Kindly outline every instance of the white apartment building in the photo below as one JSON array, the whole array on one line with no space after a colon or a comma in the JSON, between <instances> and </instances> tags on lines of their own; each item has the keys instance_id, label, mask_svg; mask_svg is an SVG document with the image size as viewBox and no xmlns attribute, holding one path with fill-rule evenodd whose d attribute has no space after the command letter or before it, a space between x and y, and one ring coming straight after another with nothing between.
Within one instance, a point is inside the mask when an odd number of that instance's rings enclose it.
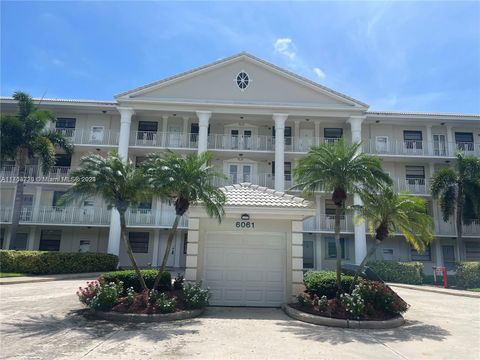
<instances>
[{"instance_id":1,"label":"white apartment building","mask_svg":"<svg viewBox=\"0 0 480 360\"><path fill-rule=\"evenodd\" d=\"M362 151L378 155L382 160L384 169L393 178L395 189L426 198L435 223L436 239L424 254L418 254L399 236L386 241L374 256L378 259L423 261L426 273L431 272L434 265L444 265L451 268L457 260L480 260L480 221L464 227L464 242L457 243L455 223L442 221L438 206L429 194L429 179L439 168L453 165L457 150L480 157L480 115L388 112L368 111L368 105L246 53L236 55L190 71L119 94L114 101L99 101L60 99L43 99L40 107L53 111L57 119L53 126L69 138L74 145L74 153L70 158L59 152L56 166L41 182L27 183L17 241L13 244L6 243L14 197L14 183L1 183L0 213L2 248L62 251L93 251L119 253L122 265L128 265L128 259L119 241L119 224L117 215L108 210L101 199L89 199L79 206L59 207L55 202L69 186L68 173L78 166L80 158L90 152L105 155L113 149L138 164L150 153L170 149L183 153L210 151L214 154L214 165L229 177L223 185L249 183L299 196L298 192L290 190L293 184L292 171L299 159L305 156L310 146L343 137L350 141L362 141ZM161 260L168 230L173 222L173 209L156 198L151 201L129 211L127 219L130 239L136 257L143 266L157 266ZM303 258L302 269L333 268L335 259L334 231L334 208L329 193L319 192L310 198L314 216L306 217L301 228L303 251L297 258ZM351 214L342 217L342 258L351 263L359 263L372 239L364 224L354 224ZM202 231L201 226L193 229L186 217L182 221L169 261L169 266L182 268L187 266L189 231ZM0 176L7 177L17 173L14 163L2 163ZM2 112L15 112L17 107L11 98L1 98ZM28 167L27 176L41 175L39 165L34 159ZM354 204L358 199L350 198L349 203ZM192 256L200 258L202 250Z\"/></svg>"}]
</instances>

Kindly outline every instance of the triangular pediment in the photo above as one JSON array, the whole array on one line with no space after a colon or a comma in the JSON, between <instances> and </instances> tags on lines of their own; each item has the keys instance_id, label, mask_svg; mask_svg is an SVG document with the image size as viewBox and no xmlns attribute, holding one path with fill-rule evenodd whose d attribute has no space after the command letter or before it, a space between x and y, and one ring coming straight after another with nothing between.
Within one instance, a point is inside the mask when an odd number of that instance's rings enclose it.
<instances>
[{"instance_id":1,"label":"triangular pediment","mask_svg":"<svg viewBox=\"0 0 480 360\"><path fill-rule=\"evenodd\" d=\"M235 104L282 105L318 107L353 108L367 108L367 105L356 100L278 67L246 53L242 53L193 70L120 94L116 97L119 101L123 99L145 101L171 101L189 103ZM237 75L242 72L248 74L248 85L244 90L239 87L237 81Z\"/></svg>"}]
</instances>

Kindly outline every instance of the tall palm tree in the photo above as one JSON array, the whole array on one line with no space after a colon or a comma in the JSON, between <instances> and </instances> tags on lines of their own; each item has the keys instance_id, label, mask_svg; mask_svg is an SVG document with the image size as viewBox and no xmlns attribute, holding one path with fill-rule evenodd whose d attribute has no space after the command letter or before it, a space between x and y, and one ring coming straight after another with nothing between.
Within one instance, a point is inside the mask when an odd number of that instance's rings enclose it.
<instances>
[{"instance_id":1,"label":"tall palm tree","mask_svg":"<svg viewBox=\"0 0 480 360\"><path fill-rule=\"evenodd\" d=\"M434 199L439 199L442 215L445 222L454 216L457 230L457 242L459 245L462 241L463 233L462 224L470 224L472 220L480 217L480 157L466 156L461 153L457 153L455 167L442 168L434 174L432 178L430 191Z\"/></svg>"},{"instance_id":2,"label":"tall palm tree","mask_svg":"<svg viewBox=\"0 0 480 360\"><path fill-rule=\"evenodd\" d=\"M306 157L301 159L294 171L295 180L297 184L295 188L300 189L307 194L317 191L332 191L332 199L336 207L335 220L336 266L337 295L341 293L341 256L340 233L340 218L345 210L345 204L348 194L360 194L365 188L374 189L383 183L391 184L391 178L381 169L381 162L379 157L359 152L360 143L347 144L343 138L333 143L326 143L312 147Z\"/></svg>"},{"instance_id":3,"label":"tall palm tree","mask_svg":"<svg viewBox=\"0 0 480 360\"><path fill-rule=\"evenodd\" d=\"M2 114L0 118L0 130L1 134L0 151L1 160L14 160L18 171L18 180L16 184L14 204L12 214L12 223L9 243L11 244L15 241L23 205L24 181L26 166L30 159L37 158L41 159L41 165L43 173L48 173L55 164L56 158L56 147L62 149L68 154L73 153L73 147L61 133L53 130L47 130L48 123L55 120L55 116L49 111L37 109L30 95L23 92L14 92L13 99L17 101L18 111L16 115Z\"/></svg>"},{"instance_id":4,"label":"tall palm tree","mask_svg":"<svg viewBox=\"0 0 480 360\"><path fill-rule=\"evenodd\" d=\"M403 235L406 241L419 252L423 252L428 244L434 239L431 216L427 212L427 202L422 198L403 193L397 193L389 186L381 186L378 192L373 192L365 191L360 194L363 201L363 206L357 207L359 214L357 220L368 221L369 230L375 238L375 243L368 252L357 270L350 290L352 290L367 261L373 254L378 246L391 235L399 233Z\"/></svg>"},{"instance_id":5,"label":"tall palm tree","mask_svg":"<svg viewBox=\"0 0 480 360\"><path fill-rule=\"evenodd\" d=\"M184 157L169 150L164 152L155 154L151 154L143 164L144 172L149 179L150 185L155 193L161 198L170 200L174 205L176 215L172 227L169 231L166 248L160 269L155 282L155 287L157 286L160 279L161 274L165 269L173 240L177 230L180 219L192 205L201 203L210 217L216 217L220 223L224 213L223 206L226 200L225 194L219 189L213 185L214 181L219 178L224 178L224 175L214 171L214 168L209 163L212 157L211 154L206 152L199 155L193 154Z\"/></svg>"},{"instance_id":6,"label":"tall palm tree","mask_svg":"<svg viewBox=\"0 0 480 360\"><path fill-rule=\"evenodd\" d=\"M125 214L129 207L134 206L148 199L152 195L148 192L146 179L142 171L134 166L131 161L124 162L116 151L111 151L106 158L96 154L91 154L81 158L79 169L72 172L70 177L79 179L60 199L60 204L70 203L76 201L82 202L84 199L95 196L103 198L109 209L114 208L120 213L121 238L136 274L144 291L148 289L134 257L127 234ZM85 181L81 179L92 179L93 177L94 181Z\"/></svg>"}]
</instances>

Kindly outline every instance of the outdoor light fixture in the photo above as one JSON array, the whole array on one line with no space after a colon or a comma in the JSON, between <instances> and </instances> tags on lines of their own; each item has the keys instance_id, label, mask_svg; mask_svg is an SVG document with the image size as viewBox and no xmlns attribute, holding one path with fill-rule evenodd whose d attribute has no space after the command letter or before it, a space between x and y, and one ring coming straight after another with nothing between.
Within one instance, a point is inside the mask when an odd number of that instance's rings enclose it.
<instances>
[{"instance_id":1,"label":"outdoor light fixture","mask_svg":"<svg viewBox=\"0 0 480 360\"><path fill-rule=\"evenodd\" d=\"M441 124L442 126L445 125L445 122L442 122Z\"/></svg>"},{"instance_id":2,"label":"outdoor light fixture","mask_svg":"<svg viewBox=\"0 0 480 360\"><path fill-rule=\"evenodd\" d=\"M242 214L241 217L241 219L246 221L249 220L250 220L250 218L249 214Z\"/></svg>"}]
</instances>

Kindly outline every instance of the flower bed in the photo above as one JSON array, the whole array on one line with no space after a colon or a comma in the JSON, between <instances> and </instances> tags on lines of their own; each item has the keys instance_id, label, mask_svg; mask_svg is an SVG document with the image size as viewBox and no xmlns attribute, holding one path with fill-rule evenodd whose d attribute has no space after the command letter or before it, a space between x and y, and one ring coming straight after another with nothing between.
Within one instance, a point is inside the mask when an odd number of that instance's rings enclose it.
<instances>
[{"instance_id":1,"label":"flower bed","mask_svg":"<svg viewBox=\"0 0 480 360\"><path fill-rule=\"evenodd\" d=\"M297 303L288 304L293 308L311 314L330 318L352 320L382 321L395 318L406 311L409 305L389 287L384 283L366 280L362 280L355 288L351 294L347 292L343 294L338 298L328 299L326 295L308 292L301 294L297 297Z\"/></svg>"},{"instance_id":2,"label":"flower bed","mask_svg":"<svg viewBox=\"0 0 480 360\"><path fill-rule=\"evenodd\" d=\"M171 314L185 311L189 311L196 315L200 309L204 309L208 304L208 300L210 296L208 289L202 289L200 284L183 284L183 277L176 277L173 288L172 285L167 289L163 286L161 291L152 289L140 292L136 292L133 287L125 287L123 281L111 282L107 282L101 276L97 280L87 283L86 287L80 287L77 294L81 302L94 311L99 312L110 312L126 314L142 314L146 315L157 314Z\"/></svg>"}]
</instances>

